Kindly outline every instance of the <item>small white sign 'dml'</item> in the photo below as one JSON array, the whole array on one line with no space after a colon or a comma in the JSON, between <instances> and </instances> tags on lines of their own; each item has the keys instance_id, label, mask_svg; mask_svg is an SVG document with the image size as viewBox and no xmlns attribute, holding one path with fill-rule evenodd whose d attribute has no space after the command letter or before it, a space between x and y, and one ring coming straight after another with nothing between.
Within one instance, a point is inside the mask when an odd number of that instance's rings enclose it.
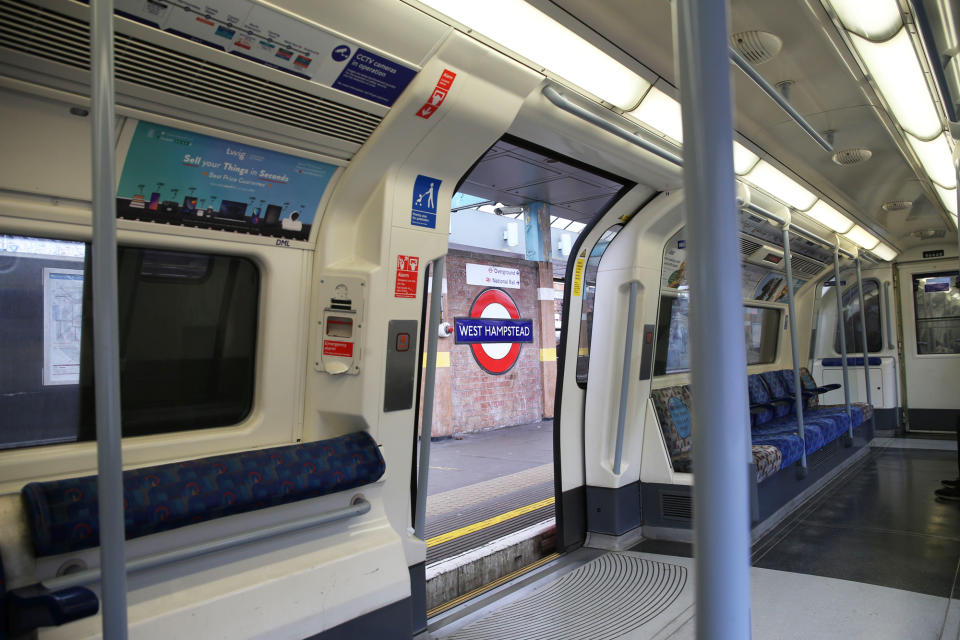
<instances>
[{"instance_id":1,"label":"small white sign 'dml'","mask_svg":"<svg viewBox=\"0 0 960 640\"><path fill-rule=\"evenodd\" d=\"M473 285L491 287L512 288L516 289L520 288L520 270L513 268L507 268L489 265L483 265L466 263L466 284Z\"/></svg>"}]
</instances>

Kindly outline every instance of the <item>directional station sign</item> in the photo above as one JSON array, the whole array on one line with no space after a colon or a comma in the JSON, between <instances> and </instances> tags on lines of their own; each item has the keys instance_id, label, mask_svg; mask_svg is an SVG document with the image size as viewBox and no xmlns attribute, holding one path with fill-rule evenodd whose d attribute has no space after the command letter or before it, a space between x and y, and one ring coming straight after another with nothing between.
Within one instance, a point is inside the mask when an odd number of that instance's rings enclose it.
<instances>
[{"instance_id":1,"label":"directional station sign","mask_svg":"<svg viewBox=\"0 0 960 640\"><path fill-rule=\"evenodd\" d=\"M488 288L481 292L472 304L469 317L455 318L455 344L469 344L475 360L484 371L494 375L499 375L507 372L517 363L522 343L533 343L533 322L529 319L521 319L517 306L509 294L500 289Z\"/></svg>"}]
</instances>

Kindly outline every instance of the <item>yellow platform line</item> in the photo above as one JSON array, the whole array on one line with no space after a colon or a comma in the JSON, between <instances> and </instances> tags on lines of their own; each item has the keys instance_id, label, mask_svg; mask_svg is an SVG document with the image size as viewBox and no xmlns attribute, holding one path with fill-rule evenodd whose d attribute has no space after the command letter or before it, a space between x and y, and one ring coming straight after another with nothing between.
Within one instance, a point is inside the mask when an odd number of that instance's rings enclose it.
<instances>
[{"instance_id":1,"label":"yellow platform line","mask_svg":"<svg viewBox=\"0 0 960 640\"><path fill-rule=\"evenodd\" d=\"M556 497L551 497L544 500L512 510L503 514L463 527L459 529L427 539L426 543L427 549L490 527L500 523L520 516L550 505L554 504Z\"/></svg>"}]
</instances>

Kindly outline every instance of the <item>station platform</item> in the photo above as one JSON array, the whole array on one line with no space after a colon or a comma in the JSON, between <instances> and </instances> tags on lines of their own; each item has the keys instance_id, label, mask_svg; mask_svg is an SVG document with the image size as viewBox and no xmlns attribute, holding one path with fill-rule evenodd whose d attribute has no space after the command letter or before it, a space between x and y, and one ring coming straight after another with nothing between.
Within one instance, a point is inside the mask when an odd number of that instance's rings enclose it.
<instances>
[{"instance_id":1,"label":"station platform","mask_svg":"<svg viewBox=\"0 0 960 640\"><path fill-rule=\"evenodd\" d=\"M546 421L468 434L431 443L431 459L425 532L427 545L428 601L430 607L442 604L544 557L553 551L554 531L553 422Z\"/></svg>"}]
</instances>

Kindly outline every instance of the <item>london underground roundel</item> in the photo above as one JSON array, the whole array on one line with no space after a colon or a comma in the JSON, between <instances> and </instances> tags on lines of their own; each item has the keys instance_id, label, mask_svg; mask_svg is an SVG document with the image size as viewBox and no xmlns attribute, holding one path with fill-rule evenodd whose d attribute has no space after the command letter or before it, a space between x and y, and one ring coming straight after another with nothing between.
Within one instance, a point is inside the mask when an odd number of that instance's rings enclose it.
<instances>
[{"instance_id":1,"label":"london underground roundel","mask_svg":"<svg viewBox=\"0 0 960 640\"><path fill-rule=\"evenodd\" d=\"M520 318L519 309L510 295L501 289L489 288L481 292L474 301L467 318L455 318L455 343L460 344L469 344L475 360L482 369L491 374L497 375L506 373L515 365L519 357L522 343L533 343L532 320Z\"/></svg>"}]
</instances>

